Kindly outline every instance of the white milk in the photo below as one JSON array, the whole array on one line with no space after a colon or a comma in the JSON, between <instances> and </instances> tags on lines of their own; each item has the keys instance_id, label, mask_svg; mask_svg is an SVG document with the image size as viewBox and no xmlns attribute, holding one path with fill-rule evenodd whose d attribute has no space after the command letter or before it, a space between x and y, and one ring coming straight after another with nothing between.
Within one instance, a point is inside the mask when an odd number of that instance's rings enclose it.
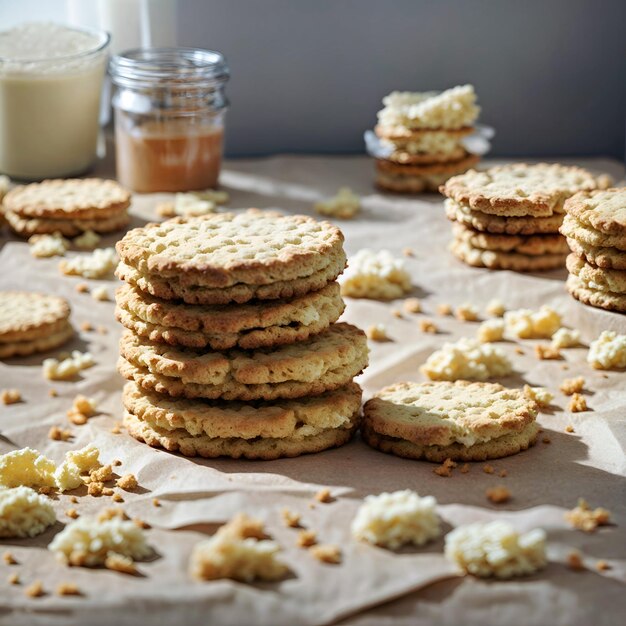
<instances>
[{"instance_id":1,"label":"white milk","mask_svg":"<svg viewBox=\"0 0 626 626\"><path fill-rule=\"evenodd\" d=\"M19 179L37 179L75 175L86 171L95 160L99 127L98 122L101 92L109 37L103 33L90 32L50 23L27 23L0 33L0 172Z\"/></svg>"}]
</instances>

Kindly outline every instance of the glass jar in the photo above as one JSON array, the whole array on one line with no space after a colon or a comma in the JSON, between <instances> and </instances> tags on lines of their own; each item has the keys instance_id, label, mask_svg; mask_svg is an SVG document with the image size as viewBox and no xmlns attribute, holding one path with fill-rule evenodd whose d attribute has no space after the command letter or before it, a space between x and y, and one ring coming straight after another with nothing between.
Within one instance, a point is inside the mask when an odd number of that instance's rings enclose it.
<instances>
[{"instance_id":1,"label":"glass jar","mask_svg":"<svg viewBox=\"0 0 626 626\"><path fill-rule=\"evenodd\" d=\"M117 177L122 185L137 192L170 192L200 190L217 187L223 149L224 118L228 103L223 90L230 74L224 58L219 52L188 48L155 48L132 50L112 58L110 66L111 79L115 87L114 98Z\"/></svg>"},{"instance_id":2,"label":"glass jar","mask_svg":"<svg viewBox=\"0 0 626 626\"><path fill-rule=\"evenodd\" d=\"M110 38L107 33L64 26L59 24L34 22L20 25L0 33L0 172L15 178L26 180L71 176L83 173L92 166L96 158L99 123L100 101Z\"/></svg>"}]
</instances>

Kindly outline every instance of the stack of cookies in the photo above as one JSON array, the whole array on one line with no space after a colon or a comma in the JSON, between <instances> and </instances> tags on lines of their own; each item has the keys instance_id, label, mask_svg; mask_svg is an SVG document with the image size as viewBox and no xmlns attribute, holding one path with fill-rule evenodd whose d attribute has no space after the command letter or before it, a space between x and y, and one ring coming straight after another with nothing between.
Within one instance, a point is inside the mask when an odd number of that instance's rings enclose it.
<instances>
[{"instance_id":1,"label":"stack of cookies","mask_svg":"<svg viewBox=\"0 0 626 626\"><path fill-rule=\"evenodd\" d=\"M479 157L468 152L463 143L463 139L474 131L473 127L480 111L476 103L476 96L472 85L465 85L439 92L414 93L410 92L394 92L383 99L384 108L378 112L378 123L374 131L379 139L381 150L386 156L376 160L377 175L376 184L380 189L401 193L419 193L425 191L434 191L451 176L463 173L478 162Z\"/></svg>"},{"instance_id":2,"label":"stack of cookies","mask_svg":"<svg viewBox=\"0 0 626 626\"><path fill-rule=\"evenodd\" d=\"M565 200L579 191L598 189L607 182L596 178L589 172L579 167L543 163L532 165L522 163L495 167L483 172L472 170L450 179L439 189L447 198L445 205L447 217L453 221L453 239L450 248L455 256L471 266L518 271L540 271L563 267L569 250L565 239L558 231L563 221Z\"/></svg>"},{"instance_id":3,"label":"stack of cookies","mask_svg":"<svg viewBox=\"0 0 626 626\"><path fill-rule=\"evenodd\" d=\"M113 180L92 179L67 179L49 180L17 187L8 192L3 201L4 216L10 227L18 236L29 237L33 235L58 233L65 237L76 237L87 231L103 234L123 229L129 223L128 208L130 201L130 194Z\"/></svg>"},{"instance_id":4,"label":"stack of cookies","mask_svg":"<svg viewBox=\"0 0 626 626\"><path fill-rule=\"evenodd\" d=\"M70 313L70 305L65 299L57 296L30 292L11 291L9 292L0 292L0 359L18 356L25 356L53 349L61 345L71 338L74 331L69 321Z\"/></svg>"},{"instance_id":5,"label":"stack of cookies","mask_svg":"<svg viewBox=\"0 0 626 626\"><path fill-rule=\"evenodd\" d=\"M132 230L116 245L121 261L116 274L127 283L117 291L116 317L126 328L120 343L119 370L128 381L123 396L125 426L132 436L151 445L192 456L270 459L319 451L346 443L357 428L362 389L352 380L367 366L368 350L364 333L350 324L335 323L345 308L336 279L346 266L342 232L330 224L302 216L289 216L252 210L241 214L224 213L191 218L178 218Z\"/></svg>"},{"instance_id":6,"label":"stack of cookies","mask_svg":"<svg viewBox=\"0 0 626 626\"><path fill-rule=\"evenodd\" d=\"M567 268L570 273L567 282L567 289L575 298L587 304L609 310L626 313L626 188L622 187L576 194L565 203L566 214L561 229L572 252L567 259Z\"/></svg>"}]
</instances>

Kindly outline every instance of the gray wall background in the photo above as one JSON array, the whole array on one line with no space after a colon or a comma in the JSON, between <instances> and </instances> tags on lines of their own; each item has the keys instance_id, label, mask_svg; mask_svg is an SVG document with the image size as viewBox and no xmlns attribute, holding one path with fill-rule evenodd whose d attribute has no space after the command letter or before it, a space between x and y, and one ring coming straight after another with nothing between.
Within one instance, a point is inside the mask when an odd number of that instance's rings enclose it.
<instances>
[{"instance_id":1,"label":"gray wall background","mask_svg":"<svg viewBox=\"0 0 626 626\"><path fill-rule=\"evenodd\" d=\"M483 111L481 121L497 128L493 154L508 156L609 155L623 160L626 123L626 0L245 0L179 0L178 24L179 44L214 48L226 54L233 74L228 90L232 105L228 119L227 150L232 156L286 152L361 153L363 129L373 126L381 98L391 90L431 90L470 82L475 85Z\"/></svg>"}]
</instances>

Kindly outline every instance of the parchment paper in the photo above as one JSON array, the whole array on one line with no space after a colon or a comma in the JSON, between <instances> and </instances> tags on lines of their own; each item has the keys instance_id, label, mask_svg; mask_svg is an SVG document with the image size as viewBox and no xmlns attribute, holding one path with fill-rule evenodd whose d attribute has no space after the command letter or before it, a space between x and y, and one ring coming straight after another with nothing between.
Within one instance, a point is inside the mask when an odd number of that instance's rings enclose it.
<instances>
[{"instance_id":1,"label":"parchment paper","mask_svg":"<svg viewBox=\"0 0 626 626\"><path fill-rule=\"evenodd\" d=\"M113 317L113 302L98 302L74 290L80 278L60 276L57 259L32 259L25 243L5 235L0 256L0 289L23 288L59 293L71 300L75 326L86 320L109 329L106 335L85 331L68 347L92 351L98 363L74 382L45 382L40 365L44 355L0 362L0 388L18 387L26 400L21 404L0 408L0 452L29 445L60 461L65 452L94 440L105 462L122 459L121 473L133 472L142 489L125 497L125 511L152 524L147 536L160 556L140 566L141 576L133 577L103 570L71 569L57 563L45 546L69 519L63 512L74 505L83 515L113 505L109 498L80 497L78 506L62 495L55 503L59 524L36 539L0 541L0 550L9 549L19 559L20 566L0 565L0 624L25 624L322 624L567 624L615 624L626 607L626 502L624 448L626 441L626 374L594 371L585 362L587 348L565 349L563 361L537 361L531 341L521 341L525 355L516 355L514 342L501 344L512 358L517 373L500 381L510 386L545 385L556 393L554 410L541 414L540 421L551 441L518 455L491 463L497 472L489 476L475 463L469 473L443 478L433 474L433 464L399 459L370 449L358 439L336 451L271 462L189 459L150 448L110 429L121 417L120 392L123 382L114 369L120 330ZM438 195L405 197L380 194L372 189L372 161L362 157L284 157L226 163L221 183L231 194L231 207L279 208L292 213L312 213L311 205L346 185L363 197L363 212L353 221L337 221L344 231L349 255L364 247L389 249L398 254L408 245L417 253L406 261L425 311L442 330L436 335L420 333L417 315L396 319L391 312L402 304L350 299L344 319L363 327L379 322L386 323L393 342L371 344L371 365L360 378L366 398L383 385L402 380L422 380L417 367L444 342L475 334L478 325L436 315L436 304L470 302L482 308L491 297L500 297L510 309L551 303L564 315L565 324L581 329L586 344L606 328L626 333L626 317L587 307L573 300L564 290L565 270L535 275L472 269L455 260L445 249L451 232ZM551 564L533 577L504 582L488 582L458 577L442 555L443 539L422 549L394 553L351 541L348 526L362 498L367 494L406 488L437 496L445 529L474 520L508 518L520 531L540 526L548 531ZM203 583L191 581L186 570L191 547L239 510L261 517L284 550L283 557L293 571L289 579L276 584L247 585L226 581ZM302 513L305 525L317 530L320 541L341 544L344 562L339 566L321 565L295 546L296 531L282 527L279 511L285 506ZM66 424L65 413L77 392L97 397L101 413L82 427L70 426L76 438L68 443L47 440L50 425ZM616 524L589 535L569 529L562 512L575 506L578 496L610 509ZM584 375L590 411L572 415L563 409L569 400L557 391L562 378ZM132 209L135 226L155 217L154 204L166 195L135 197ZM485 498L485 488L504 483L514 494L508 505L491 505ZM574 573L563 564L568 550L580 549L591 569ZM620 179L624 169L616 162L596 160L579 163ZM81 598L57 596L54 591L60 581L75 581L87 594ZM48 595L38 599L25 598L22 587L37 578L42 580ZM336 501L309 509L313 494L324 485L330 488ZM608 559L612 569L600 573L593 568L597 559ZM4 582L13 571L21 574L22 588ZM112 295L116 280L85 282L108 285ZM59 391L57 399L47 396L50 386ZM110 164L104 164L102 174L111 176ZM154 508L152 498L158 497L163 506ZM574 434L564 432L567 424L574 425Z\"/></svg>"}]
</instances>

